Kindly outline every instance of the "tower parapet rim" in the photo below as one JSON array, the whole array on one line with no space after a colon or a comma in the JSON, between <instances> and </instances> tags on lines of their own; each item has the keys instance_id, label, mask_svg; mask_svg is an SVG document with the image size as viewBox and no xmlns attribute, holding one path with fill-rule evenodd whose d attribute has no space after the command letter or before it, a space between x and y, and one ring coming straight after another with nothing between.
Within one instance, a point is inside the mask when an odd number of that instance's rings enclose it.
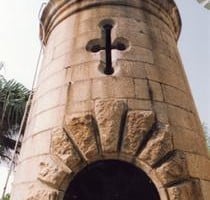
<instances>
[{"instance_id":1,"label":"tower parapet rim","mask_svg":"<svg viewBox=\"0 0 210 200\"><path fill-rule=\"evenodd\" d=\"M40 38L43 43L46 44L48 40L50 34L55 27L65 19L71 15L82 10L90 8L94 6L111 5L128 6L146 10L159 17L164 21L166 21L164 16L159 14L161 10L166 15L168 15L172 23L172 27L171 27L175 35L177 41L181 31L181 18L177 7L174 0L134 0L130 1L126 0L104 0L99 2L96 0L87 0L83 1L79 0L49 0L48 4L47 4L42 13L40 24ZM156 9L153 8L156 7Z\"/></svg>"}]
</instances>

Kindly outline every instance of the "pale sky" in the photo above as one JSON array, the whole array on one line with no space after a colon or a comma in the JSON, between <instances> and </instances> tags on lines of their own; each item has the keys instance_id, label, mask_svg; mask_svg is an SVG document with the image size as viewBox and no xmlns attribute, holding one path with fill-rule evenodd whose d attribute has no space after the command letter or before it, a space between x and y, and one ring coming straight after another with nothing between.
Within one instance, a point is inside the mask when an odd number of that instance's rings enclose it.
<instances>
[{"instance_id":1,"label":"pale sky","mask_svg":"<svg viewBox=\"0 0 210 200\"><path fill-rule=\"evenodd\" d=\"M30 89L37 60L40 44L38 35L39 31L38 15L39 9L43 0L14 0L10 1L6 0L0 0L0 61L4 62L6 67L6 71L4 75L8 78L13 78L24 84L24 85ZM180 11L182 19L182 30L179 42L179 47L182 59L188 78L198 111L202 122L204 122L210 126L210 94L209 90L210 82L210 11L202 7L202 5L198 4L196 0L175 0ZM5 181L6 169L0 166L0 197L2 192L3 184Z\"/></svg>"}]
</instances>

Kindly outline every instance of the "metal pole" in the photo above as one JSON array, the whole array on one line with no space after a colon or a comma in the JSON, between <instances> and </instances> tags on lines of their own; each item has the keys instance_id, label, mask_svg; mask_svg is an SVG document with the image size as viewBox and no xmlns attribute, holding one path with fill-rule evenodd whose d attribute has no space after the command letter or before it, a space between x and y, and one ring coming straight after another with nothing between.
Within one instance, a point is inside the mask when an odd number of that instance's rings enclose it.
<instances>
[{"instance_id":1,"label":"metal pole","mask_svg":"<svg viewBox=\"0 0 210 200\"><path fill-rule=\"evenodd\" d=\"M15 146L12 156L12 158L9 165L9 169L5 184L3 190L2 196L2 200L3 200L4 197L6 193L6 191L8 184L14 162L15 157L18 146L19 141L20 139L24 124L27 119L27 114L29 110L32 98L35 85L36 81L36 79L38 72L39 65L42 53L44 46L43 42L44 36L41 42L41 46L38 57L37 61L36 68L34 75L32 86L31 92L30 92L29 96L25 109L18 134L18 135ZM39 17L40 15L41 11L46 4L46 2L42 3L39 13ZM39 18L40 24L44 35L43 23L42 25L42 22L41 24L40 17Z\"/></svg>"}]
</instances>

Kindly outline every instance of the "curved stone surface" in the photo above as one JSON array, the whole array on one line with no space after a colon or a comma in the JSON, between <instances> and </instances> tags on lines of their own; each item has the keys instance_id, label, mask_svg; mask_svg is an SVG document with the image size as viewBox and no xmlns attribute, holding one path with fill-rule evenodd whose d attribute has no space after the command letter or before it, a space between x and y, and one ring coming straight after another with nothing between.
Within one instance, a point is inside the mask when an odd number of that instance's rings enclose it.
<instances>
[{"instance_id":1,"label":"curved stone surface","mask_svg":"<svg viewBox=\"0 0 210 200\"><path fill-rule=\"evenodd\" d=\"M114 5L135 7L141 9L149 10L152 13L160 18L164 21L167 21L169 17L171 22L167 22L171 27L175 34L177 39L178 39L180 33L181 25L181 21L179 13L176 5L173 0L169 1L170 0L144 0L140 4L138 0L129 0L131 1L124 0L103 0L103 2L99 2L98 0L90 0L82 1L76 0L77 1L67 0L69 1L62 0L53 0L49 1L42 14L40 28L40 36L42 40L46 43L51 32L57 25L69 16L79 11L84 10L91 7L95 7L105 5ZM162 9L168 14L161 13L157 10Z\"/></svg>"}]
</instances>

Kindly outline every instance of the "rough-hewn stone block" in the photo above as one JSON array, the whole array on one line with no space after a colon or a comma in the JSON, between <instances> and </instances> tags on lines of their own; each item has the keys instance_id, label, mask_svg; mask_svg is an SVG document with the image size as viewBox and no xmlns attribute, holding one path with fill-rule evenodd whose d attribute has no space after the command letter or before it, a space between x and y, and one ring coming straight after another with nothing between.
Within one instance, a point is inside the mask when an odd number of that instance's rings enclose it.
<instances>
[{"instance_id":1,"label":"rough-hewn stone block","mask_svg":"<svg viewBox=\"0 0 210 200\"><path fill-rule=\"evenodd\" d=\"M201 192L199 183L195 181L191 181L193 182L185 182L169 188L168 191L170 198L170 200L204 200L202 195Z\"/></svg>"},{"instance_id":2,"label":"rough-hewn stone block","mask_svg":"<svg viewBox=\"0 0 210 200\"><path fill-rule=\"evenodd\" d=\"M173 150L172 137L170 129L168 125L167 125L163 127L160 127L158 131L153 133L153 135L150 139L146 145L144 149L139 156L139 158L147 163L151 166L152 166L158 162L160 160L168 153Z\"/></svg>"},{"instance_id":3,"label":"rough-hewn stone block","mask_svg":"<svg viewBox=\"0 0 210 200\"><path fill-rule=\"evenodd\" d=\"M58 191L46 189L42 189L38 190L35 190L31 191L29 195L28 196L27 198L26 196L26 200L57 200L58 196Z\"/></svg>"},{"instance_id":4,"label":"rough-hewn stone block","mask_svg":"<svg viewBox=\"0 0 210 200\"><path fill-rule=\"evenodd\" d=\"M51 145L51 153L56 156L58 156L61 160L69 169L73 170L78 167L78 166L81 162L81 159L77 151L74 147L72 143L65 132L64 133L63 129L60 128L58 129L53 130L52 134Z\"/></svg>"},{"instance_id":5,"label":"rough-hewn stone block","mask_svg":"<svg viewBox=\"0 0 210 200\"><path fill-rule=\"evenodd\" d=\"M156 171L158 176L164 185L167 185L173 182L175 182L184 179L188 177L188 169L186 159L183 153L179 152L176 152L170 159L165 162L159 167L158 167Z\"/></svg>"},{"instance_id":6,"label":"rough-hewn stone block","mask_svg":"<svg viewBox=\"0 0 210 200\"><path fill-rule=\"evenodd\" d=\"M65 122L65 126L70 136L76 143L80 149L84 154L87 158L92 158L97 155L98 152L96 142L96 125L91 114L81 114L77 113L79 114L69 115L71 116L66 116Z\"/></svg>"},{"instance_id":7,"label":"rough-hewn stone block","mask_svg":"<svg viewBox=\"0 0 210 200\"><path fill-rule=\"evenodd\" d=\"M144 138L148 133L152 126L154 122L154 113L151 111L131 111L127 113L126 125L123 142L121 151L131 156L134 156L138 149Z\"/></svg>"},{"instance_id":8,"label":"rough-hewn stone block","mask_svg":"<svg viewBox=\"0 0 210 200\"><path fill-rule=\"evenodd\" d=\"M210 194L210 180L208 181L202 181L204 180L200 181L201 185L202 192L204 197L204 200L209 200Z\"/></svg>"},{"instance_id":9,"label":"rough-hewn stone block","mask_svg":"<svg viewBox=\"0 0 210 200\"><path fill-rule=\"evenodd\" d=\"M60 189L60 187L62 183L66 177L67 176L71 173L71 170L66 170L59 165L54 161L52 160L47 160L49 161L44 161L40 163L40 169L38 177L39 180L48 185L56 188Z\"/></svg>"},{"instance_id":10,"label":"rough-hewn stone block","mask_svg":"<svg viewBox=\"0 0 210 200\"><path fill-rule=\"evenodd\" d=\"M120 134L121 121L124 114L126 110L126 107L124 101L118 100L98 100L100 101L96 101L95 110L96 120L97 120L100 136L101 141L102 149L105 153L116 153Z\"/></svg>"}]
</instances>

